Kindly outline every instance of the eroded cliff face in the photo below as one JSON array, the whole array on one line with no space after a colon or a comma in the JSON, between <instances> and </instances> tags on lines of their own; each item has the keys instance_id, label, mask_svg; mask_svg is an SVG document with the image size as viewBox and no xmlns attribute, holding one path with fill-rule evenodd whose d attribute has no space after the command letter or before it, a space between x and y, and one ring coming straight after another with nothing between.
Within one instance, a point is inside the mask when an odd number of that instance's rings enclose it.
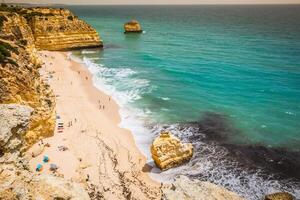
<instances>
[{"instance_id":1,"label":"eroded cliff face","mask_svg":"<svg viewBox=\"0 0 300 200\"><path fill-rule=\"evenodd\" d=\"M42 15L36 15L32 16L27 20L33 32L36 48L43 50L65 50L81 48L88 47L102 47L103 45L102 40L100 40L98 33L88 24L82 20L72 14L69 10L62 9L36 8L27 12L31 13L42 13Z\"/></svg>"},{"instance_id":2,"label":"eroded cliff face","mask_svg":"<svg viewBox=\"0 0 300 200\"><path fill-rule=\"evenodd\" d=\"M48 137L53 135L55 120L55 101L54 96L49 86L42 81L38 70L40 69L41 63L36 53L36 49L34 44L34 40L31 29L26 22L26 19L18 14L6 12L0 12L0 16L5 17L5 20L0 30L0 39L1 53L6 57L1 60L0 71L0 103L18 103L23 105L27 105L34 109L30 122L28 131L25 136L26 146L30 146L31 145L41 138Z\"/></svg>"},{"instance_id":3,"label":"eroded cliff face","mask_svg":"<svg viewBox=\"0 0 300 200\"><path fill-rule=\"evenodd\" d=\"M43 200L58 199L65 200L69 199L78 200L86 200L90 199L88 194L85 190L85 186L74 182L67 181L55 174L53 175L45 175L33 174L29 169L27 160L22 155L22 150L24 147L24 137L29 127L29 123L32 115L33 109L27 106L16 104L0 104L0 200L14 200L18 199L23 200L39 199Z\"/></svg>"}]
</instances>

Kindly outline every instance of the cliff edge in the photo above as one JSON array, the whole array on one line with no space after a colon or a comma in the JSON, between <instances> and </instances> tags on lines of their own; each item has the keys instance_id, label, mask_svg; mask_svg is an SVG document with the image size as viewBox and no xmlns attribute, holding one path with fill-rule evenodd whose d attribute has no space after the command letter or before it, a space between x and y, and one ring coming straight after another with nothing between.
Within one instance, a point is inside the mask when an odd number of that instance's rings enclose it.
<instances>
[{"instance_id":1,"label":"cliff edge","mask_svg":"<svg viewBox=\"0 0 300 200\"><path fill-rule=\"evenodd\" d=\"M82 48L91 48L102 47L104 43L100 39L98 33L88 24L74 15L67 9L40 8L33 8L27 10L28 22L32 30L35 41L36 48L40 50L66 50Z\"/></svg>"}]
</instances>

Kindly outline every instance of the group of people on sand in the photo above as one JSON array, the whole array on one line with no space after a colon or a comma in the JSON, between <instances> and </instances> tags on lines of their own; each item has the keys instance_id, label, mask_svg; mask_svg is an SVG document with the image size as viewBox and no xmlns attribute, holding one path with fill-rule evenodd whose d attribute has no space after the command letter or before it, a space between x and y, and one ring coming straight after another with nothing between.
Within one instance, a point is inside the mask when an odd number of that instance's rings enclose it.
<instances>
[{"instance_id":1,"label":"group of people on sand","mask_svg":"<svg viewBox=\"0 0 300 200\"><path fill-rule=\"evenodd\" d=\"M74 126L73 125L73 120L72 120L68 122L68 127ZM74 120L75 124L77 121L77 119L75 117Z\"/></svg>"},{"instance_id":2,"label":"group of people on sand","mask_svg":"<svg viewBox=\"0 0 300 200\"><path fill-rule=\"evenodd\" d=\"M101 101L99 100L98 99L99 110L103 109L104 110L105 109L105 105L101 105ZM109 98L109 102L111 100L110 96Z\"/></svg>"}]
</instances>

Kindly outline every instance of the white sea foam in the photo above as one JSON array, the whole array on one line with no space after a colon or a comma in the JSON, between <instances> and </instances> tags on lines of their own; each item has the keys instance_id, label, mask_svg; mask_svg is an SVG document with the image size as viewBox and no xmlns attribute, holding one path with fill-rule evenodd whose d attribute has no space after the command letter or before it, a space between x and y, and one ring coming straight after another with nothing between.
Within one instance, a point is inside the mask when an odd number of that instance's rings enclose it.
<instances>
[{"instance_id":1,"label":"white sea foam","mask_svg":"<svg viewBox=\"0 0 300 200\"><path fill-rule=\"evenodd\" d=\"M289 115L294 115L294 113L289 111L284 112Z\"/></svg>"},{"instance_id":2,"label":"white sea foam","mask_svg":"<svg viewBox=\"0 0 300 200\"><path fill-rule=\"evenodd\" d=\"M131 103L141 98L142 95L152 91L151 83L145 79L140 79L135 76L138 72L134 71L128 67L110 68L103 65L94 63L90 58L83 58L83 62L93 75L93 79L95 86L109 95L119 104L120 108L121 121L119 126L130 130L134 136L136 143L141 151L147 156L148 163L154 167L150 174L152 178L165 182L170 182L175 177L182 174L202 180L209 181L227 188L241 195L249 200L256 200L261 198L264 194L284 190L292 193L298 197L300 196L300 192L299 188L295 188L291 182L284 183L271 178L268 180L261 178L260 170L255 173L250 173L235 168L235 163L231 163L225 159L227 152L225 148L209 144L205 144L201 139L193 142L194 148L200 150L195 152L192 160L187 164L162 172L155 166L151 158L150 149L151 142L161 130L168 130L180 138L185 142L189 142L187 138L193 135L195 130L191 127L181 130L177 124L165 126L161 125L147 126L148 120L151 113L150 109L140 109L130 106ZM170 100L166 97L162 97L163 100ZM201 135L199 137L205 137L205 135Z\"/></svg>"},{"instance_id":3,"label":"white sea foam","mask_svg":"<svg viewBox=\"0 0 300 200\"><path fill-rule=\"evenodd\" d=\"M97 53L100 51L98 50L89 50L85 49L87 50L83 50L82 49L81 54L92 54Z\"/></svg>"},{"instance_id":4,"label":"white sea foam","mask_svg":"<svg viewBox=\"0 0 300 200\"><path fill-rule=\"evenodd\" d=\"M110 68L100 64L95 63L94 61L84 56L83 61L85 65L93 75L93 81L96 87L102 91L109 95L117 102L120 107L120 111L121 121L119 125L120 127L125 128L131 130L132 133L139 148L142 152L149 160L151 159L149 147L152 141L151 132L144 125L146 121L148 115L152 112L148 109L143 110L130 106L129 104L141 98L141 95L151 92L155 87L151 86L149 80L136 78L132 76L138 73L129 68L124 66L117 68Z\"/></svg>"},{"instance_id":5,"label":"white sea foam","mask_svg":"<svg viewBox=\"0 0 300 200\"><path fill-rule=\"evenodd\" d=\"M279 181L270 174L266 174L268 178L262 178L266 176L265 172L258 169L251 172L243 169L238 166L235 160L227 160L228 150L213 143L208 143L202 142L206 136L198 132L197 134L198 138L192 141L195 151L192 160L184 165L174 168L162 172L156 168L151 171L151 177L157 180L165 182L169 182L179 175L185 175L199 180L208 181L224 187L239 194L248 200L257 200L262 198L266 194L282 191L286 191L295 195L297 200L300 195L300 191L299 184L290 180L283 180ZM195 137L196 130L192 127L181 128L176 124L171 125L158 125L153 128L152 132L158 133L162 130L167 130L172 132L172 133L186 142L186 138Z\"/></svg>"},{"instance_id":6,"label":"white sea foam","mask_svg":"<svg viewBox=\"0 0 300 200\"><path fill-rule=\"evenodd\" d=\"M171 99L167 97L160 97L161 99L165 101L169 101Z\"/></svg>"}]
</instances>

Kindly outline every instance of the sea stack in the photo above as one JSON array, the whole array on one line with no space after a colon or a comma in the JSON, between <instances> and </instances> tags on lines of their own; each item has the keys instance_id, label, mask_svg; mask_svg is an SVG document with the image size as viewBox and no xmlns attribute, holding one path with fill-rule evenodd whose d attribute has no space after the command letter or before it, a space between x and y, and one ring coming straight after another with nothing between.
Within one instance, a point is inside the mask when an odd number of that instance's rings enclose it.
<instances>
[{"instance_id":1,"label":"sea stack","mask_svg":"<svg viewBox=\"0 0 300 200\"><path fill-rule=\"evenodd\" d=\"M124 24L124 33L142 33L143 30L142 30L141 26L138 21L134 20L131 20L131 21Z\"/></svg>"},{"instance_id":2,"label":"sea stack","mask_svg":"<svg viewBox=\"0 0 300 200\"><path fill-rule=\"evenodd\" d=\"M192 144L188 143L184 144L176 137L169 132L162 132L159 137L154 140L151 147L151 151L152 157L156 165L162 170L166 170L177 166L191 159L191 158L193 154L193 148Z\"/></svg>"}]
</instances>

